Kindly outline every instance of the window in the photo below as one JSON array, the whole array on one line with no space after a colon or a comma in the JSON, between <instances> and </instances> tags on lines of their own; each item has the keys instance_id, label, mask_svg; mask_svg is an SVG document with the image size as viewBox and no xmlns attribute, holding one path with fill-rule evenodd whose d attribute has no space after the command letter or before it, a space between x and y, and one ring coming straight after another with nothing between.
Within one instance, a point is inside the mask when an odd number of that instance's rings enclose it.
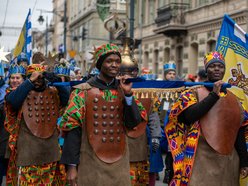
<instances>
[{"instance_id":1,"label":"window","mask_svg":"<svg viewBox=\"0 0 248 186\"><path fill-rule=\"evenodd\" d=\"M198 6L202 6L208 3L208 0L199 0L198 5Z\"/></svg>"}]
</instances>

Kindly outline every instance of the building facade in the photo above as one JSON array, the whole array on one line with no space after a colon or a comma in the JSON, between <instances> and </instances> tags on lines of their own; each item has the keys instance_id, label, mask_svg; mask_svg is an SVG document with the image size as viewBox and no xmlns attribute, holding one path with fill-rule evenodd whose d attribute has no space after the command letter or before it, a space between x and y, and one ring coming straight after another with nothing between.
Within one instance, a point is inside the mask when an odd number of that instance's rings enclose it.
<instances>
[{"instance_id":1,"label":"building facade","mask_svg":"<svg viewBox=\"0 0 248 186\"><path fill-rule=\"evenodd\" d=\"M246 32L248 18L247 16L248 0L164 0L137 0L135 4L135 8L138 15L135 16L135 21L136 25L135 30L135 38L142 38L142 45L141 49L136 51L136 58L139 58L141 68L142 67L146 67L152 70L152 72L158 74L160 78L163 78L163 65L170 60L176 61L178 76L182 77L187 74L196 74L199 69L204 68L203 63L203 57L207 52L215 50L216 43L224 14L227 14L233 18L235 22L241 26Z\"/></svg>"},{"instance_id":2,"label":"building facade","mask_svg":"<svg viewBox=\"0 0 248 186\"><path fill-rule=\"evenodd\" d=\"M67 49L76 51L77 55L75 57L78 62L82 70L83 74L89 69L92 64L92 54L89 52L92 52L94 48L104 43L109 42L110 38L110 33L106 30L104 26L104 22L99 18L99 14L97 12L97 0L71 0L69 8L70 14L68 18L69 25L68 30L72 36L68 45L71 47ZM125 1L121 0L111 0L110 3L110 10L109 8L110 13L115 12L124 19L126 16L126 5ZM84 31L84 36L82 35Z\"/></svg>"},{"instance_id":3,"label":"building facade","mask_svg":"<svg viewBox=\"0 0 248 186\"><path fill-rule=\"evenodd\" d=\"M216 43L224 14L228 14L231 17L247 32L248 10L248 0L134 0L135 4L134 25L134 38L143 40L138 49L135 50L135 56L139 61L140 68L147 67L154 73L158 74L158 78L163 78L163 65L171 60L175 61L177 68L177 73L180 78L187 74L196 74L199 69L204 68L203 61L203 57L207 52L215 50ZM110 40L110 34L104 27L104 23L99 17L97 10L97 0L67 0L67 51L73 50L77 52L76 58L84 74L89 69L92 63L90 52L96 47ZM130 0L110 0L110 13L117 12L119 17L124 20L130 18ZM55 48L61 43L61 34L63 31L61 24L58 32L54 27L54 39L53 44ZM64 0L53 0L54 6L57 10L63 9L63 4ZM84 40L82 37L83 29L86 32ZM56 19L54 23L56 26Z\"/></svg>"}]
</instances>

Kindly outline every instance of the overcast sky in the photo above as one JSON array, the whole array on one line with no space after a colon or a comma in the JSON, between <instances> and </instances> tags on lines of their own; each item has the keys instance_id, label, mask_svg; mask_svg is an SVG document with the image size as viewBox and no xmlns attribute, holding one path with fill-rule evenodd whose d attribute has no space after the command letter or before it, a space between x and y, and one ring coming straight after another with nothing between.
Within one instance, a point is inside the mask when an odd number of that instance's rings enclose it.
<instances>
[{"instance_id":1,"label":"overcast sky","mask_svg":"<svg viewBox=\"0 0 248 186\"><path fill-rule=\"evenodd\" d=\"M50 11L52 11L53 7L52 6L52 0L0 0L0 31L2 32L2 36L0 38L0 48L4 46L4 50L6 51L10 50L15 47L16 44L20 33L22 29L15 29L7 30L2 28L5 27L17 27L21 28L23 25L25 20L28 13L29 8L31 9L32 19L31 17L32 23L32 27L41 30L45 30L45 24L44 22L43 25L40 25L37 20L41 12L36 9L42 9ZM48 18L49 23L53 15L50 13L43 13L45 19L47 15L49 17Z\"/></svg>"}]
</instances>

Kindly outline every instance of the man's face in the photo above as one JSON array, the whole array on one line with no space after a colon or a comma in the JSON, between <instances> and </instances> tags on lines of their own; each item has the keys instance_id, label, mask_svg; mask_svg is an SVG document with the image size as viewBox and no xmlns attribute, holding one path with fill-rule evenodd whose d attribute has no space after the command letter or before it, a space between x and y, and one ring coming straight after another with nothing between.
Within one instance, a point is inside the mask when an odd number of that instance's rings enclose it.
<instances>
[{"instance_id":1,"label":"man's face","mask_svg":"<svg viewBox=\"0 0 248 186\"><path fill-rule=\"evenodd\" d=\"M38 78L38 79L33 82L34 88L35 89L39 89L43 87L44 87L45 83L45 79L43 75L41 74Z\"/></svg>"},{"instance_id":2,"label":"man's face","mask_svg":"<svg viewBox=\"0 0 248 186\"><path fill-rule=\"evenodd\" d=\"M19 86L24 80L21 74L13 74L10 76L9 83L11 88L15 88Z\"/></svg>"},{"instance_id":3,"label":"man's face","mask_svg":"<svg viewBox=\"0 0 248 186\"><path fill-rule=\"evenodd\" d=\"M171 81L175 80L176 76L176 75L175 71L169 71L165 76L165 80Z\"/></svg>"},{"instance_id":4,"label":"man's face","mask_svg":"<svg viewBox=\"0 0 248 186\"><path fill-rule=\"evenodd\" d=\"M224 76L225 71L225 67L222 63L218 62L217 62L210 64L207 68L207 72L208 80L212 82L215 82L219 80L222 80Z\"/></svg>"},{"instance_id":5,"label":"man's face","mask_svg":"<svg viewBox=\"0 0 248 186\"><path fill-rule=\"evenodd\" d=\"M101 67L101 72L104 76L111 77L117 77L115 76L119 73L121 62L121 60L119 56L115 54L112 54L108 56L104 61Z\"/></svg>"}]
</instances>

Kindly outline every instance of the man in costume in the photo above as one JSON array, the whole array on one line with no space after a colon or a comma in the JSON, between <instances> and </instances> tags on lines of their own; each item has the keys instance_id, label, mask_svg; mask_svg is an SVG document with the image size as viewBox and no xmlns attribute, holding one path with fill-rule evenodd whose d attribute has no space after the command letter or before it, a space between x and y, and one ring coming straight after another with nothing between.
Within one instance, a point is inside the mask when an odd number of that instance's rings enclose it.
<instances>
[{"instance_id":1,"label":"man in costume","mask_svg":"<svg viewBox=\"0 0 248 186\"><path fill-rule=\"evenodd\" d=\"M159 101L161 102L160 105L159 112L160 122L162 130L164 130L164 128L167 123L168 119L167 120L171 106L175 100L168 96L168 97L165 98ZM171 153L169 148L168 147L168 145L166 145L167 147L167 149L164 149L166 153L165 162L165 167L164 174L163 183L169 183L173 176L173 161ZM170 61L164 65L164 80L167 81L175 81L176 77L176 65L174 61ZM162 134L163 134L162 141L163 139L164 143L167 143L165 133L164 135L164 131Z\"/></svg>"},{"instance_id":2,"label":"man in costume","mask_svg":"<svg viewBox=\"0 0 248 186\"><path fill-rule=\"evenodd\" d=\"M154 153L158 150L159 146L159 139L161 136L160 123L159 118L157 112L153 112L152 102L152 98L137 98L142 104L145 108L148 114L148 122L144 121L132 130L128 130L127 134L128 138L129 156L130 166L131 186L147 186L150 180L149 177L149 152L148 139L148 135L150 136L150 143L151 152ZM130 49L128 44L131 42L131 38L125 38L123 44L124 46L121 54L122 60L120 70L120 74L124 75L128 75L134 78L136 78L139 72L138 64L131 54ZM147 128L149 134L147 135L146 128Z\"/></svg>"},{"instance_id":3,"label":"man in costume","mask_svg":"<svg viewBox=\"0 0 248 186\"><path fill-rule=\"evenodd\" d=\"M210 186L239 186L239 176L244 177L248 176L248 156L246 146L244 133L247 122L247 113L243 108L236 96L226 89L222 88L223 83L222 79L225 72L225 61L222 55L217 52L211 52L204 57L204 62L209 82L214 82L213 88L203 87L192 89L188 89L181 94L178 100L173 106L169 115L170 120L165 129L174 160L174 176L169 185Z\"/></svg>"},{"instance_id":4,"label":"man in costume","mask_svg":"<svg viewBox=\"0 0 248 186\"><path fill-rule=\"evenodd\" d=\"M60 159L60 151L58 143L58 131L56 125L57 120L59 116L59 109L67 104L69 96L69 92L63 87L56 88L47 86L47 83L43 75L45 68L39 64L34 64L27 67L27 79L15 89L6 94L6 113L5 128L10 133L9 146L11 150L10 161L8 168L7 176L6 180L8 185L23 185L34 186L41 185L48 186L57 184L58 185L64 185L65 181L65 176L63 170L63 166L59 166L58 162Z\"/></svg>"},{"instance_id":5,"label":"man in costume","mask_svg":"<svg viewBox=\"0 0 248 186\"><path fill-rule=\"evenodd\" d=\"M119 73L121 62L121 57L118 46L111 44L106 44L97 48L94 55L96 60L96 67L100 70L100 74L90 79L86 83L78 85L71 95L68 106L62 118L61 127L64 131L68 131L65 135L65 139L61 162L67 165L67 179L71 185L86 186L90 185L99 186L105 185L112 186L130 186L129 161L129 151L126 140L125 128L130 129L135 127L144 120L146 120L146 111L140 102L132 96L132 83L125 83L126 78L121 76L116 79L117 74Z\"/></svg>"},{"instance_id":6,"label":"man in costume","mask_svg":"<svg viewBox=\"0 0 248 186\"><path fill-rule=\"evenodd\" d=\"M70 71L71 71L69 67L69 63L65 60L67 59L61 58L59 62L60 63L56 63L53 68L53 73L49 73L52 75L54 74L60 78L61 80L61 82L69 82L70 80ZM63 133L60 129L59 142L59 144L62 149L64 141ZM63 117L59 117L58 120L57 124L59 125L62 118ZM65 87L67 88L69 92L71 91L70 86ZM57 80L57 82L60 81L60 80Z\"/></svg>"}]
</instances>

